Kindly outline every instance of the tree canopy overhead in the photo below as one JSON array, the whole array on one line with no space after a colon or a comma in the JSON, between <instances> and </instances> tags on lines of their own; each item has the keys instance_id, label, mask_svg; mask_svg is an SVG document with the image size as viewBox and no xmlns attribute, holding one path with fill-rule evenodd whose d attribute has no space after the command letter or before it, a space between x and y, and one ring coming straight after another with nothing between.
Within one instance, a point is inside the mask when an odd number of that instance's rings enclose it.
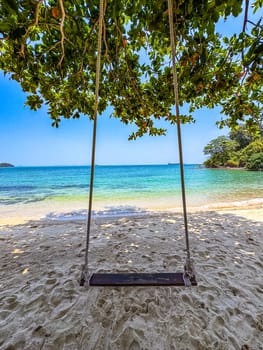
<instances>
[{"instance_id":1,"label":"tree canopy overhead","mask_svg":"<svg viewBox=\"0 0 263 350\"><path fill-rule=\"evenodd\" d=\"M2 0L0 4L0 69L11 74L11 78L17 81L28 94L26 103L35 111L45 102L55 127L59 124L61 117L78 119L81 113L92 118L94 106L95 78L99 8L99 0ZM206 106L211 109L218 104L227 117L221 124L233 127L240 121L246 121L249 125L257 124L262 115L263 91L263 29L261 19L254 23L249 14L251 6L254 12L258 12L263 5L261 0L256 0L252 2L239 0L175 0L174 5L174 15L177 65L180 103L189 105L189 115L182 116L182 121L190 121L193 110ZM164 134L164 130L155 127L154 120L163 118L175 124L175 118L171 108L174 104L167 1L157 0L104 0L105 8L102 41L102 59L99 112L103 112L109 104L114 107L113 115L125 123L135 123L138 128L131 138L147 133L151 135ZM243 17L243 28L237 28L238 33L230 38L224 37L216 32L216 23L221 19L227 19L230 15Z\"/></svg>"}]
</instances>

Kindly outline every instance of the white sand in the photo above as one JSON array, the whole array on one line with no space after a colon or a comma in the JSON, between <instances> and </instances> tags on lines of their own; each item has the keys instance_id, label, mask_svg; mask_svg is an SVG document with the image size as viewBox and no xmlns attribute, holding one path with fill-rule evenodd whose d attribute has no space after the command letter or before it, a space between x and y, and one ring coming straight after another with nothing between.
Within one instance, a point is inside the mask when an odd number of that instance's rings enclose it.
<instances>
[{"instance_id":1,"label":"white sand","mask_svg":"<svg viewBox=\"0 0 263 350\"><path fill-rule=\"evenodd\" d=\"M207 212L189 214L189 225L193 256L197 273L198 287L144 287L92 288L86 290L78 286L81 266L84 260L85 226L84 221L33 221L20 225L1 226L0 235L0 349L11 350L59 349L108 350L162 350L193 349L258 350L263 349L263 259L262 253L263 233L263 224L255 214L254 220L238 216L238 211L225 213ZM181 270L185 259L182 215L171 213L93 222L92 229L90 264L93 271L161 271L172 272Z\"/></svg>"}]
</instances>

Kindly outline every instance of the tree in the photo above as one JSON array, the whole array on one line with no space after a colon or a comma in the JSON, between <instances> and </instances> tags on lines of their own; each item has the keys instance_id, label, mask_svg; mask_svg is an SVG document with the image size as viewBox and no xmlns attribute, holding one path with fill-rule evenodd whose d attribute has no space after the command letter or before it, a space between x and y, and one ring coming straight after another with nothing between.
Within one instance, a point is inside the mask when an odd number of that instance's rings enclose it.
<instances>
[{"instance_id":1,"label":"tree","mask_svg":"<svg viewBox=\"0 0 263 350\"><path fill-rule=\"evenodd\" d=\"M247 163L248 165L249 163L248 168L252 169L253 166L252 165L257 158L256 155L258 155L263 152L263 138L260 138L252 142L242 150L240 157L240 161L241 165L247 167Z\"/></svg>"},{"instance_id":2,"label":"tree","mask_svg":"<svg viewBox=\"0 0 263 350\"><path fill-rule=\"evenodd\" d=\"M246 164L246 168L250 170L263 170L263 152L259 152L261 153L254 154L249 158Z\"/></svg>"},{"instance_id":3,"label":"tree","mask_svg":"<svg viewBox=\"0 0 263 350\"><path fill-rule=\"evenodd\" d=\"M58 126L61 118L79 118L80 114L84 114L92 118L94 105L95 65L97 50L98 18L99 14L98 0L85 1L81 0L2 0L0 4L0 68L21 84L23 90L28 93L27 103L34 111L46 102L54 126ZM250 125L254 125L262 113L262 52L263 48L261 20L253 23L248 15L249 0L242 6L242 0L197 0L174 1L174 14L180 104L188 103L190 113L182 117L183 122L192 121L191 113L196 109L205 106L211 108L218 104L229 118L220 122L221 127L226 124L233 128L240 121L245 121ZM170 110L174 102L171 64L169 60L170 51L167 1L128 0L108 1L103 25L102 72L100 91L99 113L104 111L109 104L114 107L113 115L125 123L135 123L138 129L130 138L141 136L145 133L152 135L164 134L165 130L155 127L154 121L163 118L175 124L175 117ZM226 19L231 15L238 16L244 11L244 24L240 33L230 38L221 37L215 30L215 25L221 17ZM256 0L251 5L256 13L262 5L262 0Z\"/></svg>"},{"instance_id":4,"label":"tree","mask_svg":"<svg viewBox=\"0 0 263 350\"><path fill-rule=\"evenodd\" d=\"M262 161L263 151L263 139L257 131L255 134L257 136L252 136L250 132L246 128L244 124L235 130L230 132L228 136L221 136L216 138L212 140L205 146L204 150L204 154L211 156L203 163L207 167L217 167L221 166L236 167L243 167L250 170L261 170L263 167ZM256 130L260 132L260 127Z\"/></svg>"},{"instance_id":5,"label":"tree","mask_svg":"<svg viewBox=\"0 0 263 350\"><path fill-rule=\"evenodd\" d=\"M208 143L208 144L204 149L204 154L206 155L210 155L210 156L209 160L204 163L208 167L213 167L226 166L228 161L230 160L231 156L233 156L233 152L236 151L239 145L238 144L235 140L230 140L228 137L224 136L220 136Z\"/></svg>"},{"instance_id":6,"label":"tree","mask_svg":"<svg viewBox=\"0 0 263 350\"><path fill-rule=\"evenodd\" d=\"M243 124L234 129L229 133L229 136L231 140L235 140L239 145L237 149L239 150L244 148L253 140L253 136L251 132L247 129L246 125Z\"/></svg>"}]
</instances>

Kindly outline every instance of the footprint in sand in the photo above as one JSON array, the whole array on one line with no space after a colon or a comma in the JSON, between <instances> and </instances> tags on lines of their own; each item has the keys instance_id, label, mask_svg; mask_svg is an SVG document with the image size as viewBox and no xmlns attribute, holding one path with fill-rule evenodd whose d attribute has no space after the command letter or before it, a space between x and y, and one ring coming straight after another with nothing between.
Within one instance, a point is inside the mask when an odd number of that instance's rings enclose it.
<instances>
[{"instance_id":1,"label":"footprint in sand","mask_svg":"<svg viewBox=\"0 0 263 350\"><path fill-rule=\"evenodd\" d=\"M255 325L256 323L256 327L259 331L263 332L263 314L259 314L258 316L257 314Z\"/></svg>"},{"instance_id":2,"label":"footprint in sand","mask_svg":"<svg viewBox=\"0 0 263 350\"><path fill-rule=\"evenodd\" d=\"M129 349L130 350L140 350L141 349L139 343L135 340L130 344Z\"/></svg>"}]
</instances>

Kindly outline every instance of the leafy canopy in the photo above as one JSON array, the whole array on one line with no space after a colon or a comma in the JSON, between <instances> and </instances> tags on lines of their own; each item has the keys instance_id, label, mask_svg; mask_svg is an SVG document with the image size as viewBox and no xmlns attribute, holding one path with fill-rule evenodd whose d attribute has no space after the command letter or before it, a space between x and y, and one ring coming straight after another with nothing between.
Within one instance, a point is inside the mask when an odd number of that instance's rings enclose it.
<instances>
[{"instance_id":1,"label":"leafy canopy","mask_svg":"<svg viewBox=\"0 0 263 350\"><path fill-rule=\"evenodd\" d=\"M93 118L99 8L99 0L2 0L0 4L0 69L11 74L11 78L20 83L23 90L28 93L26 103L35 111L45 102L54 125L58 126L61 118L79 118L81 113ZM189 105L189 115L181 116L183 122L192 121L191 113L198 108L220 106L227 119L220 122L221 127L226 124L233 128L240 121L245 121L251 125L256 124L262 113L263 32L261 20L254 24L249 17L249 7L253 7L254 12L259 12L262 5L262 0L257 0L250 4L247 0L243 6L241 0L176 0L174 4L174 13L176 49L180 104ZM172 74L170 56L170 46L167 2L158 0L105 0L106 11L103 26L102 70L100 92L99 113L103 112L109 104L114 107L113 115L125 123L135 123L138 129L130 138L141 136L145 133L152 135L164 134L165 130L156 128L154 121L163 118L175 124L175 118L171 108L174 104ZM239 33L230 38L225 38L215 31L215 25L220 19L240 15L243 10L244 24Z\"/></svg>"}]
</instances>

